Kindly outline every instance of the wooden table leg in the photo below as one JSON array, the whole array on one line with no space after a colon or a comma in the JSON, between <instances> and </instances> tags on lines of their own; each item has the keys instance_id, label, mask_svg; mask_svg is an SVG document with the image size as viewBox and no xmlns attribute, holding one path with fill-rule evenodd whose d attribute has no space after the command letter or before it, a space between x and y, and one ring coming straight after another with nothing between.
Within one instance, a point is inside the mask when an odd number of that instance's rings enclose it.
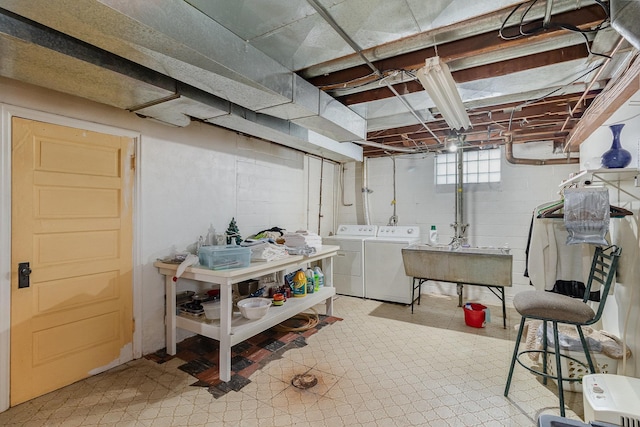
<instances>
[{"instance_id":1,"label":"wooden table leg","mask_svg":"<svg viewBox=\"0 0 640 427\"><path fill-rule=\"evenodd\" d=\"M173 276L167 275L165 277L165 328L166 350L169 355L176 355L176 282L173 281Z\"/></svg>"},{"instance_id":2,"label":"wooden table leg","mask_svg":"<svg viewBox=\"0 0 640 427\"><path fill-rule=\"evenodd\" d=\"M220 327L219 372L219 376L222 381L228 382L231 378L231 328L232 306L232 287L229 283L228 285L220 285L220 300L221 304L220 319Z\"/></svg>"}]
</instances>

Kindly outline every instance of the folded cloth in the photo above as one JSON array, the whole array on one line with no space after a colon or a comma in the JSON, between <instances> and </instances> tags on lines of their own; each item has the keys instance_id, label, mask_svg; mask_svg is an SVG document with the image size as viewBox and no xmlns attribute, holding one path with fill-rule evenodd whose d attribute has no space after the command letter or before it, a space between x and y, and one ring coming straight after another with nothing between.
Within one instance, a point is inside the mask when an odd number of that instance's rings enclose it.
<instances>
[{"instance_id":1,"label":"folded cloth","mask_svg":"<svg viewBox=\"0 0 640 427\"><path fill-rule=\"evenodd\" d=\"M307 230L299 230L294 233L286 233L283 237L285 241L285 245L289 247L296 247L307 246L312 248L319 249L322 245L322 238L318 234L311 232Z\"/></svg>"},{"instance_id":2,"label":"folded cloth","mask_svg":"<svg viewBox=\"0 0 640 427\"><path fill-rule=\"evenodd\" d=\"M239 246L248 247L260 245L264 243L276 243L274 239L270 238L262 238L258 239L254 238L248 238L239 244L241 245Z\"/></svg>"},{"instance_id":3,"label":"folded cloth","mask_svg":"<svg viewBox=\"0 0 640 427\"><path fill-rule=\"evenodd\" d=\"M312 255L316 253L316 249L317 248L308 246L304 245L306 246L288 247L287 250L290 255L299 255L308 256Z\"/></svg>"},{"instance_id":4,"label":"folded cloth","mask_svg":"<svg viewBox=\"0 0 640 427\"><path fill-rule=\"evenodd\" d=\"M284 258L288 256L288 253L285 246L267 242L268 241L264 241L250 246L251 250L251 261L264 261L266 262Z\"/></svg>"}]
</instances>

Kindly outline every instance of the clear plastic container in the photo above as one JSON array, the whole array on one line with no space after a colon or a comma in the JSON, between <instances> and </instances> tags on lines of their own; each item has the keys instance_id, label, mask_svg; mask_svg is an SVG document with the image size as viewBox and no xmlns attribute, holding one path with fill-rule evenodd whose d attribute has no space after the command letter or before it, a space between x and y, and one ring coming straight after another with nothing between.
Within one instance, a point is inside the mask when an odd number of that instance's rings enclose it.
<instances>
[{"instance_id":1,"label":"clear plastic container","mask_svg":"<svg viewBox=\"0 0 640 427\"><path fill-rule=\"evenodd\" d=\"M221 270L246 267L250 265L251 255L251 249L247 247L243 247L234 245L228 245L226 246L204 246L200 248L199 255L199 263L204 267L215 270Z\"/></svg>"},{"instance_id":2,"label":"clear plastic container","mask_svg":"<svg viewBox=\"0 0 640 427\"><path fill-rule=\"evenodd\" d=\"M203 308L205 313L205 317L209 320L216 320L220 319L220 300L212 300L210 301L206 301L202 303Z\"/></svg>"}]
</instances>

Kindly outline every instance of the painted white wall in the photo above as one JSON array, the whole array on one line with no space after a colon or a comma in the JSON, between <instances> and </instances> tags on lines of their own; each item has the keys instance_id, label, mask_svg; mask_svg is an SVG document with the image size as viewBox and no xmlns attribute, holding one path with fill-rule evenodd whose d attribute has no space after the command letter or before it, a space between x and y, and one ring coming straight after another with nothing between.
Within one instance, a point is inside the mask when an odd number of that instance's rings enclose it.
<instances>
[{"instance_id":1,"label":"painted white wall","mask_svg":"<svg viewBox=\"0 0 640 427\"><path fill-rule=\"evenodd\" d=\"M467 234L470 245L501 247L508 245L513 255L513 288L506 291L508 301L518 290L529 289L528 278L523 276L525 268L525 251L532 214L535 207L545 202L558 199L559 183L578 170L578 165L533 166L509 164L503 157L501 165L502 179L500 183L473 187L466 185L464 191L464 222L469 224ZM396 156L396 209L400 225L419 225L423 239L426 243L431 225L436 225L440 243L448 244L453 236L453 228L449 225L455 222L455 187L451 185L435 187L434 154ZM371 192L368 196L371 225L386 225L393 212L393 164L391 158L368 159L367 186ZM345 167L345 200L354 206L339 206L338 222L347 224L364 223L362 187L362 167L354 163L347 163ZM552 144L514 145L514 155L519 158L531 158L542 159L558 157L552 154ZM485 288L469 286L465 288L464 298L496 304L498 300ZM436 286L429 284L426 291L456 296L455 284L441 283Z\"/></svg>"},{"instance_id":2,"label":"painted white wall","mask_svg":"<svg viewBox=\"0 0 640 427\"><path fill-rule=\"evenodd\" d=\"M164 347L164 281L152 264L156 259L187 248L192 245L213 226L218 233L223 233L234 216L243 238L273 226L294 230L307 228L317 232L320 204L316 193L308 202L309 191L316 192L321 182L321 161L295 150L242 135L196 121L185 128L174 128L139 118L132 113L0 77L0 102L5 110L19 109L28 119L43 114L54 122L80 124L103 131L115 130L122 133L139 136L135 208L134 303L137 319L137 355L150 353ZM3 136L0 160L2 184L0 223L0 293L0 411L5 405L2 390L8 390L8 345L10 297L10 149L9 122L4 120L0 132ZM322 218L322 234L327 234L334 221L336 164L325 160L322 164L323 183ZM198 287L196 283L186 283L186 287Z\"/></svg>"},{"instance_id":3,"label":"painted white wall","mask_svg":"<svg viewBox=\"0 0 640 427\"><path fill-rule=\"evenodd\" d=\"M220 234L227 229L230 220L234 217L243 238L274 226L290 229L306 228L306 174L304 157L302 153L195 122L186 129L170 129L160 138L149 136L143 138L141 158L142 177L140 185L142 207L142 282L146 290L143 294L143 353L164 347L164 293L152 288L153 284L160 286L163 282L158 280L158 274L153 262L158 258L193 246L200 235L205 236L211 226ZM182 280L178 283L185 289L201 289L197 284ZM183 132L189 130L188 143L176 142L184 140ZM191 334L182 331L178 335L179 340Z\"/></svg>"},{"instance_id":4,"label":"painted white wall","mask_svg":"<svg viewBox=\"0 0 640 427\"><path fill-rule=\"evenodd\" d=\"M507 299L511 299L518 291L531 289L525 276L525 251L532 212L537 205L559 198L560 183L581 169L599 169L600 157L611 145L611 133L607 125L621 122L625 123L621 138L622 146L632 153L631 167L639 168L640 162L640 92L634 96L600 128L580 145L580 165L540 166L512 165L503 160L501 184L474 188L465 187L464 200L465 222L470 224L467 234L472 245L487 246L501 246L508 243L513 255L513 288L507 291ZM623 338L635 356L629 360L625 369L618 372L633 376L640 376L640 237L639 233L640 189L633 179L619 183L621 188L634 196L612 189L610 193L610 202L636 212L635 216L611 220L612 242L624 247L614 297L609 298L601 328ZM447 243L454 233L450 225L455 221L454 206L454 189L451 185L441 191L434 186L434 160L432 155L398 156L396 160L396 190L397 212L400 225L419 224L425 241L431 224L437 226L441 243ZM368 194L370 224L385 226L393 212L393 188L392 161L388 157L368 160L366 177L363 176L364 165L353 163L344 164L344 189L341 202L338 207L338 223L352 224L365 222L365 208L362 189L365 185L372 192ZM521 158L551 158L551 146L543 144L514 146L514 156ZM465 287L465 299L497 304L497 299L486 290L478 287ZM429 285L425 291L456 295L455 285L447 284Z\"/></svg>"},{"instance_id":5,"label":"painted white wall","mask_svg":"<svg viewBox=\"0 0 640 427\"><path fill-rule=\"evenodd\" d=\"M602 320L602 328L623 339L633 353L633 357L627 362L625 370L619 363L618 372L630 376L640 377L640 229L640 188L634 178L619 182L615 182L624 192L620 191L615 187L610 186L610 203L632 210L636 215L619 219L612 219L610 229L612 243L619 245L623 251L621 256L617 279L612 297L608 298ZM581 163L584 169L598 169L601 155L611 147L612 135L608 127L610 124L625 123L621 136L621 145L632 154L632 160L628 168L640 168L640 91L628 101L585 141L580 145Z\"/></svg>"}]
</instances>

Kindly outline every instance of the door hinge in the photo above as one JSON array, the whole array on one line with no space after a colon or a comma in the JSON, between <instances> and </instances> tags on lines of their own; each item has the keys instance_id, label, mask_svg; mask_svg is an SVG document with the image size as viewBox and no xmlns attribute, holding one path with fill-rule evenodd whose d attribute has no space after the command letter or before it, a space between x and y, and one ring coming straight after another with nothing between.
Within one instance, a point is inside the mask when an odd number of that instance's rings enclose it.
<instances>
[{"instance_id":1,"label":"door hinge","mask_svg":"<svg viewBox=\"0 0 640 427\"><path fill-rule=\"evenodd\" d=\"M136 158L135 154L133 155L131 155L130 161L131 161L130 165L130 169L133 170L137 169L136 168Z\"/></svg>"},{"instance_id":2,"label":"door hinge","mask_svg":"<svg viewBox=\"0 0 640 427\"><path fill-rule=\"evenodd\" d=\"M135 333L136 325L135 319L132 319L132 333Z\"/></svg>"}]
</instances>

